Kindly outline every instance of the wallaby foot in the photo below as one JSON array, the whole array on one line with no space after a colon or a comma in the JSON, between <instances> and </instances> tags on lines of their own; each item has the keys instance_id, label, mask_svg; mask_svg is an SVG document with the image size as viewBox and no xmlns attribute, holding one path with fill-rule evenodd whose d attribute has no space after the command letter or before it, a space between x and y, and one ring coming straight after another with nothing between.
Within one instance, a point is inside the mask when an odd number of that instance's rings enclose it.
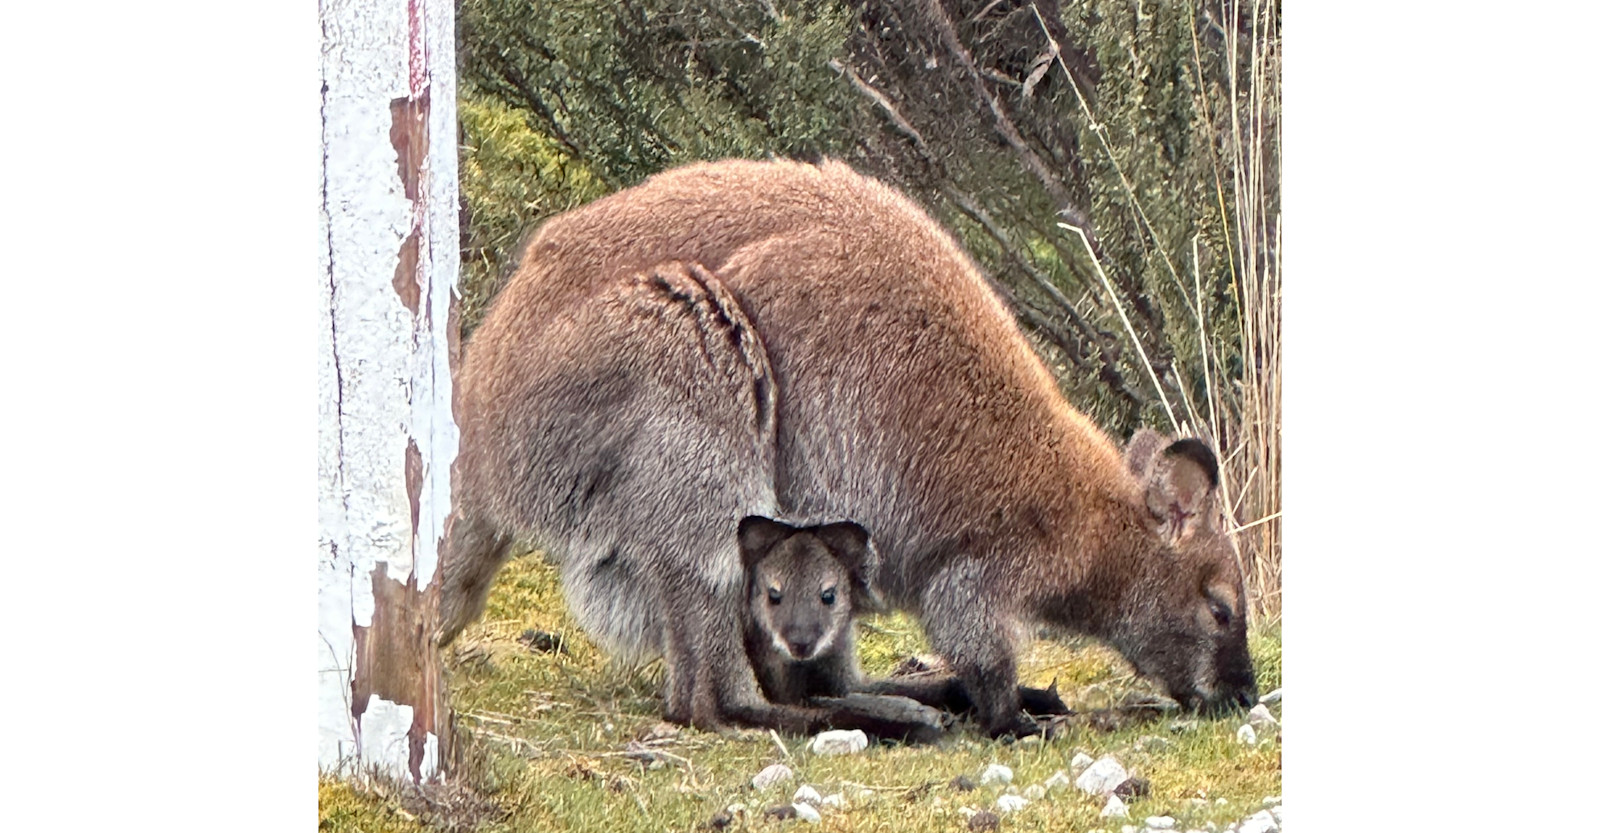
<instances>
[{"instance_id":1,"label":"wallaby foot","mask_svg":"<svg viewBox=\"0 0 1600 833\"><path fill-rule=\"evenodd\" d=\"M913 744L933 743L944 737L953 723L953 718L949 713L905 697L869 694L857 692L838 698L814 698L810 701L826 709L826 727L836 729L858 729L876 739L898 741Z\"/></svg>"},{"instance_id":2,"label":"wallaby foot","mask_svg":"<svg viewBox=\"0 0 1600 833\"><path fill-rule=\"evenodd\" d=\"M952 673L939 672L914 676L894 677L869 681L857 689L863 693L907 697L925 705L960 715L971 714L976 708L960 678ZM1043 689L1022 685L1016 686L1021 711L1034 716L1060 716L1074 713L1060 698L1053 682L1049 688Z\"/></svg>"}]
</instances>

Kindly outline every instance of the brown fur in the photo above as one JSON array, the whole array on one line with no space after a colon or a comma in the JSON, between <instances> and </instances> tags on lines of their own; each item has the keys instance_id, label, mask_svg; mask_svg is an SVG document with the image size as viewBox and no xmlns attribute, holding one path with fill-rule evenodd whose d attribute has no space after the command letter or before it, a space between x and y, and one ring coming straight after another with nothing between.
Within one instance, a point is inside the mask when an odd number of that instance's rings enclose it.
<instances>
[{"instance_id":1,"label":"brown fur","mask_svg":"<svg viewBox=\"0 0 1600 833\"><path fill-rule=\"evenodd\" d=\"M1213 477L1188 446L1161 443L1135 471L1112 442L1068 403L968 257L947 233L898 193L839 164L728 161L683 167L546 222L469 346L461 383L463 423L458 501L468 515L492 506L476 524L499 529L538 526L541 511L514 462L541 440L517 428L530 410L584 407L529 388L528 376L571 331L591 345L602 340L604 323L583 312L620 284L669 263L694 264L748 320L765 349L776 398L772 506L750 506L745 513L852 519L870 529L882 559L879 588L888 605L919 615L933 645L966 684L983 725L993 733L1029 730L1020 720L1015 684L1017 638L1033 621L1103 637L1186 704L1253 700L1253 678L1244 644L1243 588L1231 544L1219 529ZM719 613L693 621L693 640L723 649L737 627L721 611L727 545L701 537L705 558L681 551L658 563L669 572L698 575L698 586L716 595ZM477 612L453 593L450 562L463 577L492 575L498 552L491 546L446 548L446 636ZM712 712L733 713L760 699L748 672L718 666L695 692ZM678 340L640 336L631 360L648 365L681 354ZM629 405L664 408L671 397L701 402L702 390L661 384L659 402L633 397ZM618 604L641 604L643 589L623 582L610 589ZM704 535L712 528L657 516L658 523ZM703 494L685 491L681 506L696 506ZM758 417L733 409L737 425Z\"/></svg>"}]
</instances>

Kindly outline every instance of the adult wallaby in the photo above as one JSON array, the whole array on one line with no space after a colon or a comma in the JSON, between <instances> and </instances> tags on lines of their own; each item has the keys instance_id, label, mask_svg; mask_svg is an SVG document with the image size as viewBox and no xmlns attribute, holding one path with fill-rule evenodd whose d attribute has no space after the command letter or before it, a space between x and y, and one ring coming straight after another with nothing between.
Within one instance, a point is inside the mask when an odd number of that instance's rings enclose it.
<instances>
[{"instance_id":1,"label":"adult wallaby","mask_svg":"<svg viewBox=\"0 0 1600 833\"><path fill-rule=\"evenodd\" d=\"M1019 712L1015 650L1029 623L1045 623L1103 638L1186 706L1252 703L1255 683L1245 640L1245 595L1234 551L1220 524L1214 454L1193 439L1150 447L1136 436L1129 461L1086 417L1067 404L1003 305L953 238L901 194L838 163L724 161L675 169L544 223L468 347L460 382L462 435L453 526L445 548L441 638L446 641L479 612L509 529L534 529L550 548L580 555L566 567L568 597L591 632L632 647L662 648L669 657L668 715L713 724L767 709L740 645L740 580L733 527L746 514L850 519L870 529L881 560L877 586L887 605L918 615L931 644L963 681L982 724L992 734L1032 731ZM605 331L614 324L592 311L631 287L651 287L659 273L689 277L705 290L653 290L687 309L706 309L693 352L659 330L628 340ZM658 500L645 511L660 539L618 533L614 507L647 494ZM639 367L756 367L757 343L764 347L764 372L669 374ZM665 444L668 459L693 459L692 471L663 470L634 436ZM650 380L608 396L608 380L628 373ZM772 431L774 452L744 438ZM546 366L578 378L552 382ZM611 549L621 539L642 550Z\"/></svg>"},{"instance_id":2,"label":"adult wallaby","mask_svg":"<svg viewBox=\"0 0 1600 833\"><path fill-rule=\"evenodd\" d=\"M878 562L865 529L848 521L803 528L752 515L739 522L738 535L741 556L748 574L748 621L745 631L745 647L763 693L774 703L800 704L812 697L844 697L861 686L854 641L854 617L859 605L870 606L875 598L871 586Z\"/></svg>"}]
</instances>

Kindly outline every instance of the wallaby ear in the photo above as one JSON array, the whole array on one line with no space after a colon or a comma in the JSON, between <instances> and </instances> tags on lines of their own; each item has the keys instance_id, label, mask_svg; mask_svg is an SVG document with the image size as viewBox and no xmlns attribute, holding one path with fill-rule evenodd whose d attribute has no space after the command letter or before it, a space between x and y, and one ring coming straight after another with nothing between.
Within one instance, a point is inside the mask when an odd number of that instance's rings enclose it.
<instances>
[{"instance_id":1,"label":"wallaby ear","mask_svg":"<svg viewBox=\"0 0 1600 833\"><path fill-rule=\"evenodd\" d=\"M875 552L871 551L870 536L864 528L854 522L844 521L816 526L812 531L846 567L854 571L858 570L864 561L875 556Z\"/></svg>"},{"instance_id":2,"label":"wallaby ear","mask_svg":"<svg viewBox=\"0 0 1600 833\"><path fill-rule=\"evenodd\" d=\"M1135 432L1126 445L1125 456L1126 464L1137 480L1143 480L1148 473L1151 462L1159 451L1169 445L1170 441L1158 432L1145 428L1140 428Z\"/></svg>"},{"instance_id":3,"label":"wallaby ear","mask_svg":"<svg viewBox=\"0 0 1600 833\"><path fill-rule=\"evenodd\" d=\"M1146 483L1146 501L1151 512L1166 525L1169 537L1176 543L1196 528L1195 521L1209 522L1214 497L1219 480L1219 469L1216 455L1202 442L1195 439L1184 439L1170 444L1149 463L1149 478Z\"/></svg>"},{"instance_id":4,"label":"wallaby ear","mask_svg":"<svg viewBox=\"0 0 1600 833\"><path fill-rule=\"evenodd\" d=\"M849 571L857 605L868 610L881 606L881 601L876 591L876 582L879 565L879 557L867 531L860 525L848 520L815 527L813 532Z\"/></svg>"},{"instance_id":5,"label":"wallaby ear","mask_svg":"<svg viewBox=\"0 0 1600 833\"><path fill-rule=\"evenodd\" d=\"M742 518L739 524L737 534L742 562L747 569L760 561L775 545L796 532L794 527L762 516L753 515Z\"/></svg>"}]
</instances>

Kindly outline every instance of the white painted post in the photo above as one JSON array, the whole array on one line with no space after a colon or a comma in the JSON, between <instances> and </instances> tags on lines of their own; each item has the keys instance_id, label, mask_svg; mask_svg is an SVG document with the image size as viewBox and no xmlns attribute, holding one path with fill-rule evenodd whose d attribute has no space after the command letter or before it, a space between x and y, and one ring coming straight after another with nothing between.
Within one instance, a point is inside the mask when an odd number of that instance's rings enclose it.
<instances>
[{"instance_id":1,"label":"white painted post","mask_svg":"<svg viewBox=\"0 0 1600 833\"><path fill-rule=\"evenodd\" d=\"M449 473L459 439L452 411L451 371L458 346L455 319L458 258L454 0L321 0L324 172L321 221L326 243L321 262L323 305L319 357L319 766L325 772L347 774L375 769L419 783L438 777L449 758L450 721L432 635L437 623L437 559L450 496Z\"/></svg>"}]
</instances>

